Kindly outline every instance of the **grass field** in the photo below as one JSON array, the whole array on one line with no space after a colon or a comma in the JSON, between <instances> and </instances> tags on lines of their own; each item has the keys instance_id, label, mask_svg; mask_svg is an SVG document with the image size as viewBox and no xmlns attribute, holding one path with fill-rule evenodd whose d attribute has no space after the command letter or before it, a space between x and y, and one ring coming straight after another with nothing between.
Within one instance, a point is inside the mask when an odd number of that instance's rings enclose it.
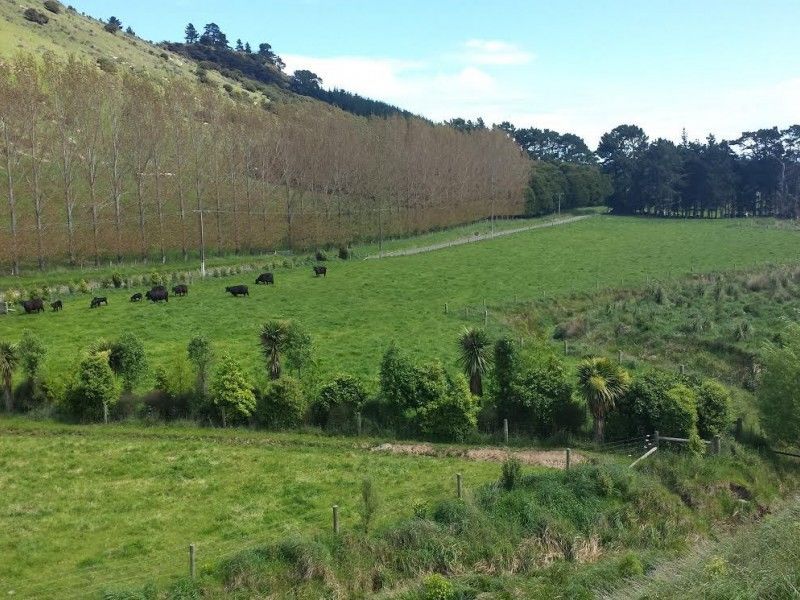
<instances>
[{"instance_id":1,"label":"grass field","mask_svg":"<svg viewBox=\"0 0 800 600\"><path fill-rule=\"evenodd\" d=\"M50 349L44 371L57 377L70 371L85 347L99 338L111 338L128 329L143 337L151 363L157 364L184 350L188 340L198 332L209 336L219 352L229 351L255 373L262 372L257 335L260 324L271 318L295 318L311 332L321 373L347 371L375 377L381 355L392 339L419 358L439 358L452 365L456 338L465 325L483 323L483 301L489 305L489 330L495 334L505 327L502 314L515 300L550 298L607 287L642 285L647 279L773 263L792 263L800 260L800 232L771 226L769 221L672 221L602 216L573 224L533 231L420 255L374 261L330 261L328 278L313 278L310 267L277 270L275 287L252 286L253 274L208 279L192 286L188 298L175 298L166 305L130 304L128 290L106 290L110 306L90 311L88 295L67 297L62 314L0 316L0 338L16 341L26 327L42 335ZM224 293L224 286L242 282L252 285L250 298L233 299ZM444 303L449 304L449 314L444 315Z\"/></svg>"},{"instance_id":2,"label":"grass field","mask_svg":"<svg viewBox=\"0 0 800 600\"><path fill-rule=\"evenodd\" d=\"M342 529L354 529L361 481L368 475L378 485L382 499L377 525L409 516L414 499L437 499L453 496L455 472L462 472L467 486L478 486L498 477L497 464L446 458L391 456L370 452L370 440L343 439L297 434L269 434L184 428L72 427L0 418L0 595L19 598L55 598L88 597L112 586L129 586L186 575L188 543L197 543L200 570L250 545L278 540L296 533L312 533L330 528L331 504L340 505Z\"/></svg>"}]
</instances>

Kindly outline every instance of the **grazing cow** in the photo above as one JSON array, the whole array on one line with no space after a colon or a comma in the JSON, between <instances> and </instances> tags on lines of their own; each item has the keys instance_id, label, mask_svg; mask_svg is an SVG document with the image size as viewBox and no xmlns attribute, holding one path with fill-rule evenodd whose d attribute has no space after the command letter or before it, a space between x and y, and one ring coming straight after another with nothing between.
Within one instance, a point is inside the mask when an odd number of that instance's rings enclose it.
<instances>
[{"instance_id":1,"label":"grazing cow","mask_svg":"<svg viewBox=\"0 0 800 600\"><path fill-rule=\"evenodd\" d=\"M61 300L56 300L50 304L51 308L55 312L59 311L63 309L63 304Z\"/></svg>"},{"instance_id":2,"label":"grazing cow","mask_svg":"<svg viewBox=\"0 0 800 600\"><path fill-rule=\"evenodd\" d=\"M261 284L269 285L274 283L274 276L272 272L267 272L259 275L255 282L256 285Z\"/></svg>"},{"instance_id":3,"label":"grazing cow","mask_svg":"<svg viewBox=\"0 0 800 600\"><path fill-rule=\"evenodd\" d=\"M138 302L142 300L143 298L143 294L138 292L134 294L133 294L130 299L131 302Z\"/></svg>"},{"instance_id":4,"label":"grazing cow","mask_svg":"<svg viewBox=\"0 0 800 600\"><path fill-rule=\"evenodd\" d=\"M151 291L160 292L165 292L167 291L165 286L163 285L156 285L151 288Z\"/></svg>"},{"instance_id":5,"label":"grazing cow","mask_svg":"<svg viewBox=\"0 0 800 600\"><path fill-rule=\"evenodd\" d=\"M106 297L95 297L91 300L90 307L91 309L96 308L104 304L108 306L108 302Z\"/></svg>"},{"instance_id":6,"label":"grazing cow","mask_svg":"<svg viewBox=\"0 0 800 600\"><path fill-rule=\"evenodd\" d=\"M177 296L184 296L188 295L188 286L184 284L178 284L172 288L173 293Z\"/></svg>"},{"instance_id":7,"label":"grazing cow","mask_svg":"<svg viewBox=\"0 0 800 600\"><path fill-rule=\"evenodd\" d=\"M154 303L161 302L168 302L168 294L166 290L160 290L154 289L146 292L146 298Z\"/></svg>"},{"instance_id":8,"label":"grazing cow","mask_svg":"<svg viewBox=\"0 0 800 600\"><path fill-rule=\"evenodd\" d=\"M225 288L225 291L231 294L235 297L242 296L249 296L249 291L248 286L244 285L237 285L235 286L230 286Z\"/></svg>"},{"instance_id":9,"label":"grazing cow","mask_svg":"<svg viewBox=\"0 0 800 600\"><path fill-rule=\"evenodd\" d=\"M327 267L325 266L314 266L313 269L316 277L321 276L326 277L327 271Z\"/></svg>"},{"instance_id":10,"label":"grazing cow","mask_svg":"<svg viewBox=\"0 0 800 600\"><path fill-rule=\"evenodd\" d=\"M36 298L30 300L20 301L26 313L27 314L43 312L45 310L43 300Z\"/></svg>"}]
</instances>

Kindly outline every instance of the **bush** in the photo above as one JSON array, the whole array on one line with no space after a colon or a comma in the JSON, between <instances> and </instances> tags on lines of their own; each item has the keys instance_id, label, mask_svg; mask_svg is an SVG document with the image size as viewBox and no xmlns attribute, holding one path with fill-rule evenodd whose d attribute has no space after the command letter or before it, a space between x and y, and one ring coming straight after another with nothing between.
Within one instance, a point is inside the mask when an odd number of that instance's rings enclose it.
<instances>
[{"instance_id":1,"label":"bush","mask_svg":"<svg viewBox=\"0 0 800 600\"><path fill-rule=\"evenodd\" d=\"M117 70L117 63L113 60L106 57L101 57L97 59L97 64L100 69L105 72L111 74L116 74Z\"/></svg>"},{"instance_id":2,"label":"bush","mask_svg":"<svg viewBox=\"0 0 800 600\"><path fill-rule=\"evenodd\" d=\"M276 429L299 427L303 422L306 411L306 402L301 385L296 379L284 376L280 379L271 382L261 395L258 401L256 412L258 421L263 425Z\"/></svg>"},{"instance_id":3,"label":"bush","mask_svg":"<svg viewBox=\"0 0 800 600\"><path fill-rule=\"evenodd\" d=\"M54 14L60 14L62 11L62 5L56 0L45 0L43 4L45 8L49 11Z\"/></svg>"},{"instance_id":4,"label":"bush","mask_svg":"<svg viewBox=\"0 0 800 600\"><path fill-rule=\"evenodd\" d=\"M455 590L452 583L440 574L430 574L423 581L424 600L453 600L455 597Z\"/></svg>"},{"instance_id":5,"label":"bush","mask_svg":"<svg viewBox=\"0 0 800 600\"><path fill-rule=\"evenodd\" d=\"M351 430L355 413L359 412L367 399L367 393L363 382L358 378L351 375L343 374L336 376L333 380L322 387L319 392L317 398L311 406L311 422L316 426L340 430Z\"/></svg>"},{"instance_id":6,"label":"bush","mask_svg":"<svg viewBox=\"0 0 800 600\"><path fill-rule=\"evenodd\" d=\"M568 321L557 325L553 335L554 339L563 340L577 338L585 335L588 329L588 323L585 317L578 317Z\"/></svg>"},{"instance_id":7,"label":"bush","mask_svg":"<svg viewBox=\"0 0 800 600\"><path fill-rule=\"evenodd\" d=\"M698 430L701 437L711 438L715 436L724 434L732 422L731 397L727 389L719 383L713 380L706 380L699 387L697 391Z\"/></svg>"},{"instance_id":8,"label":"bush","mask_svg":"<svg viewBox=\"0 0 800 600\"><path fill-rule=\"evenodd\" d=\"M80 293L87 294L90 292L90 287L88 283L85 279L82 279L78 284L78 291L80 291Z\"/></svg>"},{"instance_id":9,"label":"bush","mask_svg":"<svg viewBox=\"0 0 800 600\"><path fill-rule=\"evenodd\" d=\"M327 253L323 250L317 250L315 254L315 259L320 262L323 262L328 260L328 258Z\"/></svg>"},{"instance_id":10,"label":"bush","mask_svg":"<svg viewBox=\"0 0 800 600\"><path fill-rule=\"evenodd\" d=\"M210 385L210 398L214 405L219 408L223 427L227 425L229 418L235 422L250 417L256 407L256 398L239 364L229 356L224 355Z\"/></svg>"},{"instance_id":11,"label":"bush","mask_svg":"<svg viewBox=\"0 0 800 600\"><path fill-rule=\"evenodd\" d=\"M471 393L466 379L463 374L459 373L454 376L444 375L444 389L442 393L422 406L419 412L419 424L422 431L426 436L439 441L452 441L459 442L464 441L476 430L478 406L476 398Z\"/></svg>"},{"instance_id":12,"label":"bush","mask_svg":"<svg viewBox=\"0 0 800 600\"><path fill-rule=\"evenodd\" d=\"M43 25L47 24L49 21L49 17L42 12L33 8L29 8L24 11L23 15L25 19L31 22Z\"/></svg>"},{"instance_id":13,"label":"bush","mask_svg":"<svg viewBox=\"0 0 800 600\"><path fill-rule=\"evenodd\" d=\"M179 354L171 360L168 367L159 366L155 373L155 390L145 398L145 405L164 419L174 419L190 415L191 402L194 397L194 386L195 376L191 365L185 356Z\"/></svg>"},{"instance_id":14,"label":"bush","mask_svg":"<svg viewBox=\"0 0 800 600\"><path fill-rule=\"evenodd\" d=\"M761 386L758 391L758 400L762 425L769 436L775 440L795 443L800 437L800 326L792 323L781 335L783 345L769 345L764 352L764 368Z\"/></svg>"},{"instance_id":15,"label":"bush","mask_svg":"<svg viewBox=\"0 0 800 600\"><path fill-rule=\"evenodd\" d=\"M678 384L667 391L662 408L662 414L659 423L659 431L670 436L687 437L696 431L697 421L697 394L684 384Z\"/></svg>"},{"instance_id":16,"label":"bush","mask_svg":"<svg viewBox=\"0 0 800 600\"><path fill-rule=\"evenodd\" d=\"M520 460L512 456L509 456L503 463L501 469L500 486L505 490L509 491L517 487L522 482L522 466Z\"/></svg>"},{"instance_id":17,"label":"bush","mask_svg":"<svg viewBox=\"0 0 800 600\"><path fill-rule=\"evenodd\" d=\"M150 276L150 283L152 287L163 285L165 284L163 276L157 272L153 272Z\"/></svg>"},{"instance_id":18,"label":"bush","mask_svg":"<svg viewBox=\"0 0 800 600\"><path fill-rule=\"evenodd\" d=\"M122 287L123 283L124 280L122 274L117 271L112 274L111 278L114 288L118 289Z\"/></svg>"},{"instance_id":19,"label":"bush","mask_svg":"<svg viewBox=\"0 0 800 600\"><path fill-rule=\"evenodd\" d=\"M340 246L338 251L338 255L339 259L344 260L349 260L351 257L352 253L350 249L346 246Z\"/></svg>"},{"instance_id":20,"label":"bush","mask_svg":"<svg viewBox=\"0 0 800 600\"><path fill-rule=\"evenodd\" d=\"M117 388L113 372L109 365L109 357L107 352L100 352L91 354L83 359L79 366L76 380L69 389L66 395L67 408L74 417L82 420L97 421L119 400L119 392Z\"/></svg>"},{"instance_id":21,"label":"bush","mask_svg":"<svg viewBox=\"0 0 800 600\"><path fill-rule=\"evenodd\" d=\"M362 481L361 494L361 504L359 508L359 512L361 519L361 524L364 532L368 533L378 510L380 503L380 499L374 483L371 478L366 478Z\"/></svg>"},{"instance_id":22,"label":"bush","mask_svg":"<svg viewBox=\"0 0 800 600\"><path fill-rule=\"evenodd\" d=\"M124 333L119 339L110 346L109 364L113 372L122 379L124 391L131 392L138 383L146 374L149 369L143 343L134 333Z\"/></svg>"}]
</instances>

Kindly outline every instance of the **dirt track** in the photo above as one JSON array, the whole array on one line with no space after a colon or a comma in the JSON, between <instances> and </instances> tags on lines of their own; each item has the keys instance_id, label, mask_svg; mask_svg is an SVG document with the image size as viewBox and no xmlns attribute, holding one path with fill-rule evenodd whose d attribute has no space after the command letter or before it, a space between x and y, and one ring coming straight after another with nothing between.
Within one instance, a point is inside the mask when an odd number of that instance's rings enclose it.
<instances>
[{"instance_id":1,"label":"dirt track","mask_svg":"<svg viewBox=\"0 0 800 600\"><path fill-rule=\"evenodd\" d=\"M436 447L430 444L393 444L385 443L370 449L375 452L386 452L396 454L442 457L459 457L471 460L502 462L512 455L525 464L561 469L565 468L566 454L564 450L509 450L501 448L492 447L469 449L441 447ZM571 464L577 464L585 460L585 456L573 451L571 455Z\"/></svg>"}]
</instances>

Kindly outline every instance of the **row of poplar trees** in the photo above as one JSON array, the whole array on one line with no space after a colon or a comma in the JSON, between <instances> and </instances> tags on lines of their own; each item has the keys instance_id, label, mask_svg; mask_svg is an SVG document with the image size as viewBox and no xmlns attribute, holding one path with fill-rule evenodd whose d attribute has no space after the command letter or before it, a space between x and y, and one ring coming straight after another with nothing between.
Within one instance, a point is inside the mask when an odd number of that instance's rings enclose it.
<instances>
[{"instance_id":1,"label":"row of poplar trees","mask_svg":"<svg viewBox=\"0 0 800 600\"><path fill-rule=\"evenodd\" d=\"M0 234L0 261L17 274L23 266L44 268L53 262L94 263L135 257L161 259L192 254L199 248L202 222L205 248L220 253L299 249L412 233L498 215L521 213L530 162L501 130L462 132L415 118L363 118L308 100L255 104L207 84L184 78L157 78L145 72L112 73L78 59L23 54L0 63L0 156L6 224Z\"/></svg>"}]
</instances>

